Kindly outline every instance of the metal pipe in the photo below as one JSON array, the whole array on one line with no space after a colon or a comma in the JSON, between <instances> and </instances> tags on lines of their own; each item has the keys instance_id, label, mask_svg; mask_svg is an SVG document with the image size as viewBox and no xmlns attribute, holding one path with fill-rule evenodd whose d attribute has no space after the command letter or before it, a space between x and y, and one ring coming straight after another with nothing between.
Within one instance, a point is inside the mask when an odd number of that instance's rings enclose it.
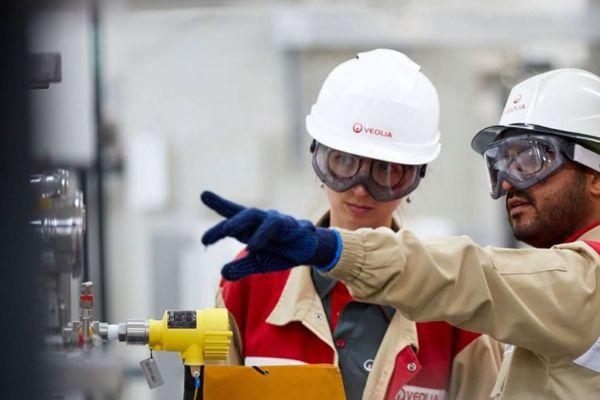
<instances>
[{"instance_id":1,"label":"metal pipe","mask_svg":"<svg viewBox=\"0 0 600 400\"><path fill-rule=\"evenodd\" d=\"M124 342L128 344L140 345L149 344L149 322L144 320L129 320L125 323L119 323L119 341Z\"/></svg>"}]
</instances>

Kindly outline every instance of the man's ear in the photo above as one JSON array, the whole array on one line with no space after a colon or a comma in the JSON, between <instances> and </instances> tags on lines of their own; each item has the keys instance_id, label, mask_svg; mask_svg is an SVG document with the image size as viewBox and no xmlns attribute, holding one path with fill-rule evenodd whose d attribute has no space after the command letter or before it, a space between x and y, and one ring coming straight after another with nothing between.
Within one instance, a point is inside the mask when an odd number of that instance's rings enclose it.
<instances>
[{"instance_id":1,"label":"man's ear","mask_svg":"<svg viewBox=\"0 0 600 400\"><path fill-rule=\"evenodd\" d=\"M600 172L594 170L588 169L587 173L588 175L589 189L591 194L595 197L600 198Z\"/></svg>"}]
</instances>

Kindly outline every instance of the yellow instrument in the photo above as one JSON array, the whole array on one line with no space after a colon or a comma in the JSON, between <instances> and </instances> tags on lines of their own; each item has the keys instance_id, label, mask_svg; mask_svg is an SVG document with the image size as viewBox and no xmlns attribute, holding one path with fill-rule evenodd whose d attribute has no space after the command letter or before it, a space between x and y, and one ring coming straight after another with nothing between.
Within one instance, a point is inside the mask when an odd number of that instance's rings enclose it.
<instances>
[{"instance_id":1,"label":"yellow instrument","mask_svg":"<svg viewBox=\"0 0 600 400\"><path fill-rule=\"evenodd\" d=\"M161 320L151 320L146 321L132 320L119 324L119 340L131 344L148 344L152 350L161 351L174 351L179 353L184 364L190 366L192 374L199 372L199 368L206 361L225 360L228 354L232 335L228 311L222 307L210 309L189 311L176 311L166 310Z\"/></svg>"}]
</instances>

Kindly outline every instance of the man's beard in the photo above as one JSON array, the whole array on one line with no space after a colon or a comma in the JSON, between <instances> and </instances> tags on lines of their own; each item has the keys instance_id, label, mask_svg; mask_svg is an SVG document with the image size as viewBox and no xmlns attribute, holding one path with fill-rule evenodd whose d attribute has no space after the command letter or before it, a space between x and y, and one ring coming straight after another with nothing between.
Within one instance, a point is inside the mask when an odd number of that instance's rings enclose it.
<instances>
[{"instance_id":1,"label":"man's beard","mask_svg":"<svg viewBox=\"0 0 600 400\"><path fill-rule=\"evenodd\" d=\"M551 199L545 199L544 204L538 204L538 199L534 199L526 190L512 189L507 193L506 199L513 197L520 197L530 202L535 210L534 216L526 223L513 223L509 211L508 220L512 227L515 238L532 246L540 248L547 248L563 242L578 230L582 228L582 221L585 221L592 207L592 203L585 189L585 174L577 170L570 185L564 185L554 193Z\"/></svg>"}]
</instances>

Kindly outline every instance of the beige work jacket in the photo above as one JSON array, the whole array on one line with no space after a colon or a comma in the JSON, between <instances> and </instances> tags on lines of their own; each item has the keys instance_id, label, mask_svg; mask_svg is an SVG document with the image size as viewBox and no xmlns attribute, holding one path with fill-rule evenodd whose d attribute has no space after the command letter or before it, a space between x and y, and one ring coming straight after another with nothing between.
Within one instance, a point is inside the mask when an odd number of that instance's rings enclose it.
<instances>
[{"instance_id":1,"label":"beige work jacket","mask_svg":"<svg viewBox=\"0 0 600 400\"><path fill-rule=\"evenodd\" d=\"M363 301L394 306L414 321L444 320L456 326L487 334L508 344L500 374L491 398L506 400L566 399L588 400L600 398L600 256L591 246L582 241L561 244L548 249L507 249L479 246L467 237L457 237L420 240L407 230L396 232L384 228L363 229L353 232L342 230L343 250L339 263L328 273L345 282L353 296ZM582 235L579 240L600 241L600 226Z\"/></svg>"}]
</instances>

